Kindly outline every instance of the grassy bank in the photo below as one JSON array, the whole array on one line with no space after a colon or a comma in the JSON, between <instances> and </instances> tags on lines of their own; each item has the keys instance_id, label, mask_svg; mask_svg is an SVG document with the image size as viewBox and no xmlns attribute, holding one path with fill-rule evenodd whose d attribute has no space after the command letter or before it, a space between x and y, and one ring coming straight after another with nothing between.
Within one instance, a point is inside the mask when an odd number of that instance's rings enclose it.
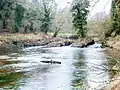
<instances>
[{"instance_id":1,"label":"grassy bank","mask_svg":"<svg viewBox=\"0 0 120 90\"><path fill-rule=\"evenodd\" d=\"M37 40L38 39L49 38L50 35L46 35L42 33L35 34L33 33L24 34L16 33L11 34L13 33L1 33L0 36L0 41L14 40L23 40L30 39Z\"/></svg>"},{"instance_id":2,"label":"grassy bank","mask_svg":"<svg viewBox=\"0 0 120 90\"><path fill-rule=\"evenodd\" d=\"M36 33L38 34L30 33L26 34L16 33L0 33L0 45L3 46L9 44L11 44L13 40L14 41L30 41L28 40L33 41L39 40L46 39L47 39L51 37L50 35L46 35L42 33Z\"/></svg>"}]
</instances>

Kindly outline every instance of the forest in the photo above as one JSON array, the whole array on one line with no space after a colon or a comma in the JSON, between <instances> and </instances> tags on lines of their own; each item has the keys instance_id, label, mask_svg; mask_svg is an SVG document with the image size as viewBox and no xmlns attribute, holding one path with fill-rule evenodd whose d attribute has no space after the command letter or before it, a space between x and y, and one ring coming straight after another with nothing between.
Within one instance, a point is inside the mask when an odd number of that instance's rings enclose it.
<instances>
[{"instance_id":1,"label":"forest","mask_svg":"<svg viewBox=\"0 0 120 90\"><path fill-rule=\"evenodd\" d=\"M72 3L71 2L69 7L65 7L63 10L59 10L55 1L56 0L31 0L33 1L25 0L2 0L0 3L0 28L1 32L13 32L11 33L22 32L26 33L29 32L43 32L47 34L47 33L51 31L53 32L57 32L61 30L66 27L64 25L64 24L71 26L73 25L74 26L70 28L66 28L67 29L71 29L68 31L69 30L64 30L62 31L71 32L74 27L73 33L75 31L77 32L75 33L84 37L88 30L86 29L91 28L93 27L89 27L91 22L93 23L97 21L95 19L93 20L88 21L88 16L90 5L90 1L86 0L79 1L75 0ZM104 32L106 37L111 36L112 33L114 33L114 37L115 36L119 35L119 0L112 0L111 9L110 14L105 17L104 22L103 20L101 23L99 19L98 22L105 25L100 28L102 28L103 27L109 29L106 31L107 30L102 31ZM71 16L66 16L69 14L71 14ZM88 27L86 26L88 23ZM62 27L64 28L61 29L61 26ZM99 2L99 1L100 0L96 1ZM98 33L100 33L99 31ZM65 14L62 14L63 13Z\"/></svg>"}]
</instances>

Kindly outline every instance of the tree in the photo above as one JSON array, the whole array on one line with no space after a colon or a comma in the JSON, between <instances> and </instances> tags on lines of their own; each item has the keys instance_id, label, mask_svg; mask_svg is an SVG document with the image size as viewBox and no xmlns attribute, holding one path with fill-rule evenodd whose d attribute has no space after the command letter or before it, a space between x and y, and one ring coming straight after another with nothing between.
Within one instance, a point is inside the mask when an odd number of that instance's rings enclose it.
<instances>
[{"instance_id":1,"label":"tree","mask_svg":"<svg viewBox=\"0 0 120 90\"><path fill-rule=\"evenodd\" d=\"M51 30L51 27L50 29L52 22L52 21L54 17L55 16L53 16L56 10L56 4L54 0L32 0L32 2L29 2L29 5L27 2L25 6L27 6L27 9L25 13L25 18L27 22L28 20L28 23L30 23L29 27L30 31L35 31L32 29L36 28L43 32L47 34L47 32Z\"/></svg>"},{"instance_id":2,"label":"tree","mask_svg":"<svg viewBox=\"0 0 120 90\"><path fill-rule=\"evenodd\" d=\"M87 28L86 29L87 22L87 18L89 10L88 11L89 5L89 1L87 0L74 0L73 3L72 10L73 22L72 20L73 26L73 27L77 33L78 36L81 37L85 37L86 36Z\"/></svg>"},{"instance_id":3,"label":"tree","mask_svg":"<svg viewBox=\"0 0 120 90\"><path fill-rule=\"evenodd\" d=\"M111 18L112 26L111 31L114 31L115 29L115 36L118 35L120 35L120 0L113 0L112 3L111 14Z\"/></svg>"},{"instance_id":4,"label":"tree","mask_svg":"<svg viewBox=\"0 0 120 90\"><path fill-rule=\"evenodd\" d=\"M73 33L72 24L72 19L71 10L71 6L67 6L69 7L66 7L57 11L57 13L53 16L55 16L52 23L52 30L54 30L54 34L53 37L57 36L59 34L68 32L66 33Z\"/></svg>"},{"instance_id":5,"label":"tree","mask_svg":"<svg viewBox=\"0 0 120 90\"><path fill-rule=\"evenodd\" d=\"M20 27L22 27L22 20L24 17L24 12L25 10L23 6L19 4L16 4L15 13L15 21L14 26L15 32L18 32Z\"/></svg>"},{"instance_id":6,"label":"tree","mask_svg":"<svg viewBox=\"0 0 120 90\"><path fill-rule=\"evenodd\" d=\"M42 0L42 16L40 20L41 20L42 25L40 27L41 31L43 31L46 35L49 30L50 32L50 27L52 19L53 19L53 15L55 10L55 7L56 5L54 0Z\"/></svg>"},{"instance_id":7,"label":"tree","mask_svg":"<svg viewBox=\"0 0 120 90\"><path fill-rule=\"evenodd\" d=\"M2 25L3 27L1 28L7 28L7 21L8 19L12 19L12 11L14 10L14 6L13 6L15 1L13 0L1 0L0 3L0 20L2 21Z\"/></svg>"},{"instance_id":8,"label":"tree","mask_svg":"<svg viewBox=\"0 0 120 90\"><path fill-rule=\"evenodd\" d=\"M120 35L120 0L112 0L111 9L111 27L109 31L108 29L108 31L105 36L107 37L112 35L111 34L114 32L115 34L115 36Z\"/></svg>"}]
</instances>

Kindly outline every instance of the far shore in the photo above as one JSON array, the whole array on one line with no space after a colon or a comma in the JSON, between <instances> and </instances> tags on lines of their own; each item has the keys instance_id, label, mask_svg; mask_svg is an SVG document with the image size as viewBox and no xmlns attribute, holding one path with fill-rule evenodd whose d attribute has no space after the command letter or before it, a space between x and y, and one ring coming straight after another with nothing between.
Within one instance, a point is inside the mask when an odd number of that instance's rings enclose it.
<instances>
[{"instance_id":1,"label":"far shore","mask_svg":"<svg viewBox=\"0 0 120 90\"><path fill-rule=\"evenodd\" d=\"M37 33L29 33L25 34L17 33L0 33L0 44L1 48L3 46L5 47L11 45L19 46L25 48L23 47L39 46L54 47L59 47L72 45L70 46L75 47L81 48L86 47L90 45L93 45L95 43L93 39L88 37L86 38L78 38L74 35L69 35L71 34L67 35L67 34L55 37L54 38L51 34Z\"/></svg>"}]
</instances>

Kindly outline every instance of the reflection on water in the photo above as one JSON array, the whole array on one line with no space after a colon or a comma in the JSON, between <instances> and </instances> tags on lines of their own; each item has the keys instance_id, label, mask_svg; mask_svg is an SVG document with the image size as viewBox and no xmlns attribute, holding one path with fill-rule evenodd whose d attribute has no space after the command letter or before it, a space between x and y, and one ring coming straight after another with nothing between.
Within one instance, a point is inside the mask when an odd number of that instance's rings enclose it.
<instances>
[{"instance_id":1,"label":"reflection on water","mask_svg":"<svg viewBox=\"0 0 120 90\"><path fill-rule=\"evenodd\" d=\"M108 65L106 57L104 53L104 50L95 46L96 47L92 46L87 48L86 48L79 50L78 49L77 55L78 53L78 58L74 65L75 65L76 69L74 72L73 77L74 75L73 86L75 87L79 90L99 90L105 86L108 81L109 77L108 74L109 76L107 69L108 71L108 67L107 67ZM79 89L80 88L82 89Z\"/></svg>"},{"instance_id":2,"label":"reflection on water","mask_svg":"<svg viewBox=\"0 0 120 90\"><path fill-rule=\"evenodd\" d=\"M17 52L16 52L1 54L0 59L0 89L5 89L24 90L99 90L105 85L108 80L108 76L107 67L108 65L106 57L104 53L104 50L99 47L99 45L95 45L90 47L81 49L69 47L62 47L48 48L38 47L34 47L23 49L23 51ZM44 61L42 60L48 60L59 61L61 62L60 66L59 64L45 64L39 61Z\"/></svg>"}]
</instances>

